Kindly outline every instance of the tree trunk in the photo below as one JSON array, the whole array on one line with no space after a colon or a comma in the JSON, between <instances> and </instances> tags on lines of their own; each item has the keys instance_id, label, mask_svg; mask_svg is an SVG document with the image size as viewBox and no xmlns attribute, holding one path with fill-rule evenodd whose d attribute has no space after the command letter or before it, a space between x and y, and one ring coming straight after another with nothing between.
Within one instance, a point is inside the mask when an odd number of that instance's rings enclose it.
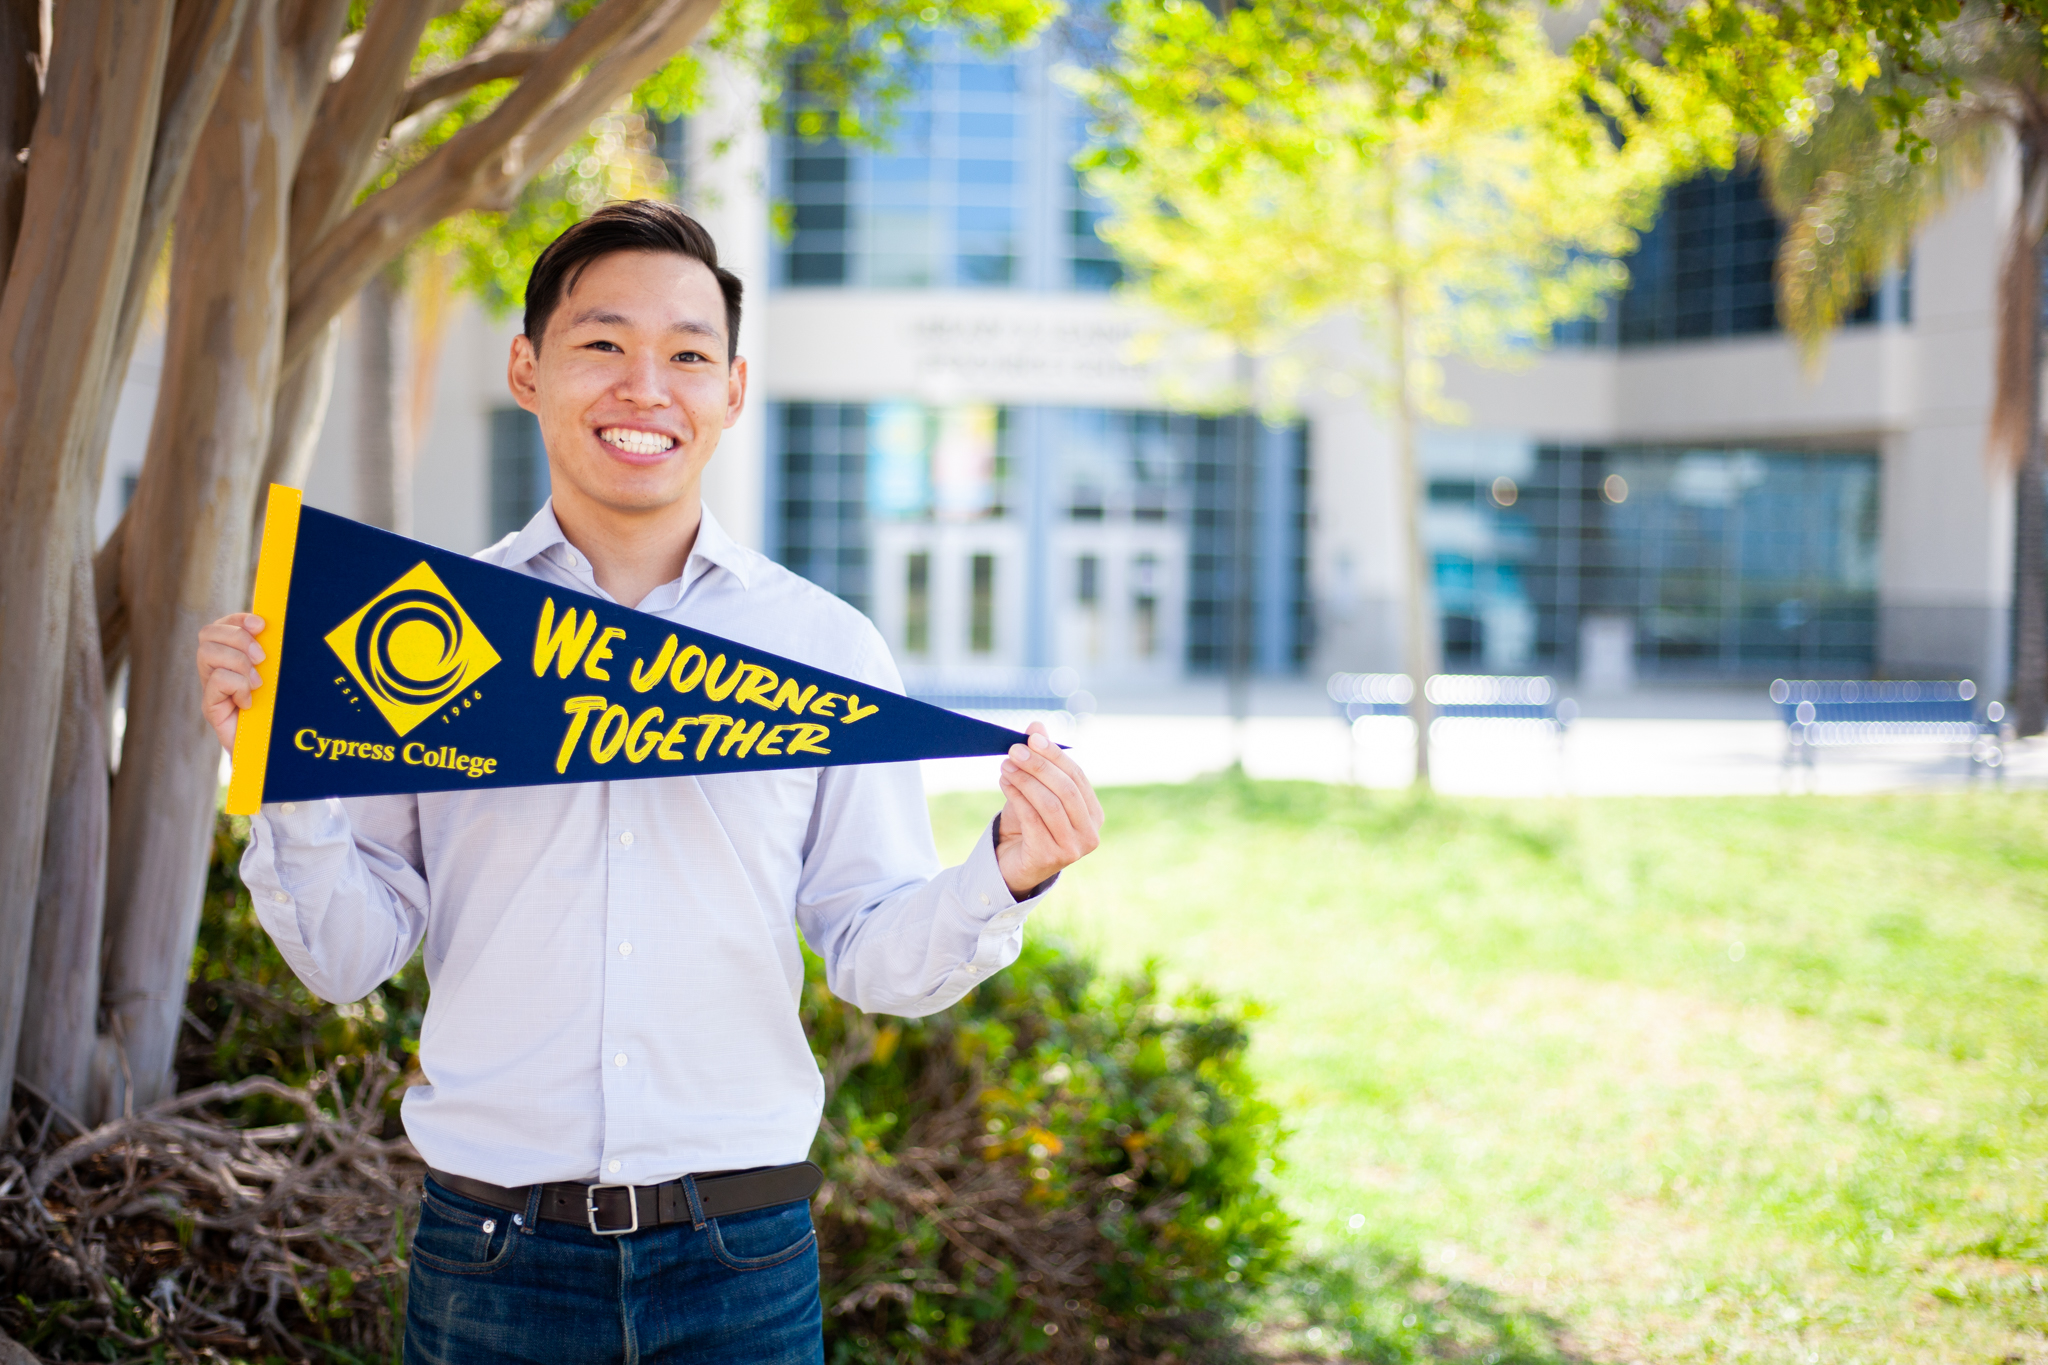
<instances>
[{"instance_id":1,"label":"tree trunk","mask_svg":"<svg viewBox=\"0 0 2048 1365\"><path fill-rule=\"evenodd\" d=\"M1424 498L1415 440L1416 425L1406 330L1407 311L1404 289L1397 282L1387 293L1392 340L1389 352L1394 390L1394 440L1406 564L1404 666L1414 688L1407 710L1415 729L1414 785L1425 790L1431 785L1429 732L1435 708L1426 693L1428 680L1440 669L1440 645L1434 609L1433 572L1423 529Z\"/></svg>"},{"instance_id":2,"label":"tree trunk","mask_svg":"<svg viewBox=\"0 0 2048 1365\"><path fill-rule=\"evenodd\" d=\"M2044 217L2048 217L2048 123L2020 128L2021 193L2011 226L2003 262L1997 335L1998 358L1990 445L1996 458L2015 472L2014 671L2011 695L2014 726L2021 737L2042 733L2048 726L2048 543L2048 487L2044 487L2040 378L2040 270Z\"/></svg>"},{"instance_id":3,"label":"tree trunk","mask_svg":"<svg viewBox=\"0 0 2048 1365\"><path fill-rule=\"evenodd\" d=\"M407 356L406 297L395 266L375 274L359 295L358 338L360 393L357 407L358 507L361 521L402 534L410 534L412 522L412 483L411 406L405 393L410 367Z\"/></svg>"},{"instance_id":4,"label":"tree trunk","mask_svg":"<svg viewBox=\"0 0 2048 1365\"><path fill-rule=\"evenodd\" d=\"M17 1072L68 1112L82 1115L89 1106L89 1073L96 1035L107 846L109 787L106 711L88 524L82 526L75 544L69 632L64 669L63 695ZM77 508L82 523L90 516L90 503Z\"/></svg>"},{"instance_id":5,"label":"tree trunk","mask_svg":"<svg viewBox=\"0 0 2048 1365\"><path fill-rule=\"evenodd\" d=\"M312 344L307 360L290 372L280 387L273 413L270 447L265 459L261 486L274 482L302 489L306 483L331 397L333 378L339 351L340 319L336 317Z\"/></svg>"},{"instance_id":6,"label":"tree trunk","mask_svg":"<svg viewBox=\"0 0 2048 1365\"><path fill-rule=\"evenodd\" d=\"M1257 402L1257 369L1251 354L1240 347L1236 360L1238 384L1244 396L1244 410L1237 421L1232 444L1232 462L1228 618L1226 637L1226 692L1231 724L1232 771L1242 775L1247 746L1251 652L1251 626L1253 581L1251 538L1255 524L1251 504L1255 482Z\"/></svg>"},{"instance_id":7,"label":"tree trunk","mask_svg":"<svg viewBox=\"0 0 2048 1365\"><path fill-rule=\"evenodd\" d=\"M250 15L194 157L193 175L177 210L165 363L144 469L133 501L122 565L130 626L128 723L114 791L106 932L106 1009L110 1031L123 1049L131 1096L104 1096L105 1113L152 1102L169 1092L177 1031L204 885L210 828L218 802L219 747L202 716L190 649L199 628L246 600L251 522L278 386L287 283L285 265L290 184L305 132L306 80L280 32L278 6L266 0Z\"/></svg>"},{"instance_id":8,"label":"tree trunk","mask_svg":"<svg viewBox=\"0 0 2048 1365\"><path fill-rule=\"evenodd\" d=\"M2015 478L2015 618L2013 712L2016 733L2023 736L2037 735L2048 729L2048 543L2048 478L2044 478L2043 441L2037 430Z\"/></svg>"},{"instance_id":9,"label":"tree trunk","mask_svg":"<svg viewBox=\"0 0 2048 1365\"><path fill-rule=\"evenodd\" d=\"M89 437L110 367L114 322L122 302L148 179L171 29L171 7L160 0L106 0L98 5L69 7L57 31L30 153L21 229L0 307L0 423L0 689L0 750L9 756L0 776L0 1096L12 1087L53 773L81 525L80 509L91 496Z\"/></svg>"},{"instance_id":10,"label":"tree trunk","mask_svg":"<svg viewBox=\"0 0 2048 1365\"><path fill-rule=\"evenodd\" d=\"M42 30L48 19L48 0L0 0L0 277L4 275L20 232L28 173L26 165L17 154L29 144L39 106L41 86L38 74L46 60Z\"/></svg>"}]
</instances>

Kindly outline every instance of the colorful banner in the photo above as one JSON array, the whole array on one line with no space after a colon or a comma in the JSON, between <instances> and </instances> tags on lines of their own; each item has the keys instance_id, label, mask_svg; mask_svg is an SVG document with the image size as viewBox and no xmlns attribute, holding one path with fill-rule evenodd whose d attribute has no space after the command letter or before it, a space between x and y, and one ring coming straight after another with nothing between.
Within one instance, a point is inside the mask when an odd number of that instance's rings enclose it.
<instances>
[{"instance_id":1,"label":"colorful banner","mask_svg":"<svg viewBox=\"0 0 2048 1365\"><path fill-rule=\"evenodd\" d=\"M250 815L264 802L1003 754L1026 736L809 666L301 505L299 490L271 486L252 610L263 619L264 682L239 720L227 811Z\"/></svg>"}]
</instances>

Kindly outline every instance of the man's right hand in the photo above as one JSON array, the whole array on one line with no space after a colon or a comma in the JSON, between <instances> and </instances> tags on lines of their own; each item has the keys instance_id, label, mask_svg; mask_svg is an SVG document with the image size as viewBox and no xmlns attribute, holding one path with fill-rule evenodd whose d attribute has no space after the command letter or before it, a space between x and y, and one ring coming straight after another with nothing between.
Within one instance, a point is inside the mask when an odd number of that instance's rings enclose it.
<instances>
[{"instance_id":1,"label":"man's right hand","mask_svg":"<svg viewBox=\"0 0 2048 1365\"><path fill-rule=\"evenodd\" d=\"M265 652L254 637L265 627L263 619L251 613L233 613L203 627L198 634L197 665L202 685L202 708L207 720L212 725L224 749L232 753L240 711L253 706L252 691L263 682L255 666L265 660Z\"/></svg>"}]
</instances>

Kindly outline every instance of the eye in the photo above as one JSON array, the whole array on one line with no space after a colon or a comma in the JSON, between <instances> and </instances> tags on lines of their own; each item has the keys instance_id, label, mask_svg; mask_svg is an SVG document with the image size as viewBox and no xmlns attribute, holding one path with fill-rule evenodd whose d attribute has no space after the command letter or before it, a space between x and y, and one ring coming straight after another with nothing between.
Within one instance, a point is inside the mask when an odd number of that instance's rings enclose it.
<instances>
[{"instance_id":1,"label":"eye","mask_svg":"<svg viewBox=\"0 0 2048 1365\"><path fill-rule=\"evenodd\" d=\"M623 353L617 345L607 340L598 340L585 345L582 349L601 350L617 353Z\"/></svg>"},{"instance_id":2,"label":"eye","mask_svg":"<svg viewBox=\"0 0 2048 1365\"><path fill-rule=\"evenodd\" d=\"M678 352L672 357L673 361L685 363L698 362L708 362L708 357L699 352L693 351Z\"/></svg>"}]
</instances>

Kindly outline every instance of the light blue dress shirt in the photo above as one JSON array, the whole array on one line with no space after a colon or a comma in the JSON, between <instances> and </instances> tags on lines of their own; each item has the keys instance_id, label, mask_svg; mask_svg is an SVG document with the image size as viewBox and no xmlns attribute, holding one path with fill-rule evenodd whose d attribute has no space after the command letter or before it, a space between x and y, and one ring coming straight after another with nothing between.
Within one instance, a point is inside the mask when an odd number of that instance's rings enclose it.
<instances>
[{"instance_id":1,"label":"light blue dress shirt","mask_svg":"<svg viewBox=\"0 0 2048 1365\"><path fill-rule=\"evenodd\" d=\"M798 1019L802 966L797 930L822 958L831 990L865 1011L916 1017L942 1009L1018 956L1029 902L1011 897L985 831L962 866L940 870L915 762L274 804L254 817L242 872L260 919L307 988L331 1002L356 1001L394 973L422 943L431 992L419 1052L427 1083L408 1090L401 1108L409 1137L431 1166L507 1186L572 1179L651 1185L684 1174L802 1161L821 1117L822 1081ZM892 690L903 686L881 636L859 611L729 538L707 512L681 578L654 590L637 609ZM478 559L603 598L586 559L565 540L550 507Z\"/></svg>"}]
</instances>

